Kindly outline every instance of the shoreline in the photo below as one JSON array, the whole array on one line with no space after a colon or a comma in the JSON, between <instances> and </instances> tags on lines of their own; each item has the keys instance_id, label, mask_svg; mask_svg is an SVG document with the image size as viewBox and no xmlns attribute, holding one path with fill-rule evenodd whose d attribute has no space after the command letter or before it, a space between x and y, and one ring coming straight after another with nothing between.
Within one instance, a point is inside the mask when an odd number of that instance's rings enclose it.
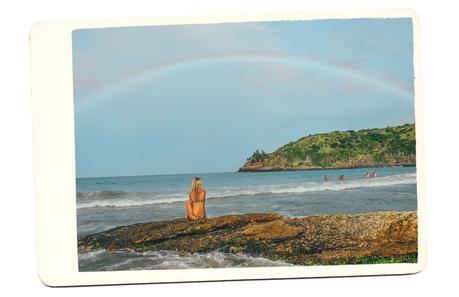
<instances>
[{"instance_id":1,"label":"shoreline","mask_svg":"<svg viewBox=\"0 0 459 297\"><path fill-rule=\"evenodd\" d=\"M283 261L290 264L299 265L369 264L374 263L410 263L417 261L417 212L398 212L391 211L356 214L316 215L294 218L284 217L276 213L261 213L228 215L197 221L190 221L179 219L151 222L118 227L83 237L78 239L78 247L88 251L103 249L110 251L115 250L132 249L138 252L167 250L182 253L207 253L215 251L239 255L245 255Z\"/></svg>"},{"instance_id":2,"label":"shoreline","mask_svg":"<svg viewBox=\"0 0 459 297\"><path fill-rule=\"evenodd\" d=\"M416 167L416 164L401 164L399 165L374 165L370 166L366 165L351 166L341 167L321 167L299 168L278 168L274 167L256 168L245 168L243 167L239 168L237 172L272 172L295 171L308 171L331 170L351 169L368 168L377 168L400 167Z\"/></svg>"}]
</instances>

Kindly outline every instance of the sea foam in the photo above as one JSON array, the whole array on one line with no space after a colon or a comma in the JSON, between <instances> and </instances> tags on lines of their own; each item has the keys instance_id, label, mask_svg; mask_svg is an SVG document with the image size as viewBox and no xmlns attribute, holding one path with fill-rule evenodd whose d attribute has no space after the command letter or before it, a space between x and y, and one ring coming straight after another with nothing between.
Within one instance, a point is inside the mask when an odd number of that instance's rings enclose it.
<instances>
[{"instance_id":1,"label":"sea foam","mask_svg":"<svg viewBox=\"0 0 459 297\"><path fill-rule=\"evenodd\" d=\"M174 251L149 251L141 253L129 249L127 250L113 251L99 250L87 252L79 249L79 265L80 271L109 271L132 270L172 269L203 268L247 267L291 266L292 265L281 261L272 261L265 258L231 254L216 251L208 253L190 253L180 254Z\"/></svg>"},{"instance_id":2,"label":"sea foam","mask_svg":"<svg viewBox=\"0 0 459 297\"><path fill-rule=\"evenodd\" d=\"M300 183L290 183L274 185L261 185L246 187L219 187L214 189L210 188L207 189L207 199L243 196L268 195L276 194L279 195L292 193L301 194L301 193L327 191L340 191L360 188L381 187L405 184L416 184L416 173L404 173L374 178L367 178L351 179L341 182L333 180L325 181L307 181ZM81 192L77 193L77 209L104 207L138 207L158 204L184 202L188 197L187 192L161 193L132 191L102 191L98 192Z\"/></svg>"}]
</instances>

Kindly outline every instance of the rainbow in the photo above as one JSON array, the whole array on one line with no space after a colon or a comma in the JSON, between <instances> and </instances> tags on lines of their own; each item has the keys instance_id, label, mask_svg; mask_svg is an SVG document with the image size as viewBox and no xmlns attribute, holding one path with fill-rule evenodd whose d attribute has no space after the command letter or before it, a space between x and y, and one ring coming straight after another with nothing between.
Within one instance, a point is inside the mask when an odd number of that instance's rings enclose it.
<instances>
[{"instance_id":1,"label":"rainbow","mask_svg":"<svg viewBox=\"0 0 459 297\"><path fill-rule=\"evenodd\" d=\"M323 60L309 57L293 55L281 52L269 51L232 51L203 56L197 56L172 60L157 64L152 65L138 71L129 73L125 79L117 81L103 87L90 97L108 98L120 91L127 89L133 84L145 81L169 72L178 71L187 67L202 67L214 63L223 61L248 62L255 62L278 63L288 64L295 67L309 68L313 67L321 70L327 73L344 77L351 80L355 80L359 82L393 94L402 99L409 101L413 100L412 90L407 89L401 86L395 81L380 77L366 71L359 69L354 66L336 62L337 61Z\"/></svg>"}]
</instances>

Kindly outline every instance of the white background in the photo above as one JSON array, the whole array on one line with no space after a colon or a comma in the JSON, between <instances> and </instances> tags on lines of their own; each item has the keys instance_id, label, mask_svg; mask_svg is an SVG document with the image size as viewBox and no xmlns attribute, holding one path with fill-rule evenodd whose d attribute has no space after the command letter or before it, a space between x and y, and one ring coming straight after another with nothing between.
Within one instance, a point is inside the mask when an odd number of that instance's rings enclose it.
<instances>
[{"instance_id":1,"label":"white background","mask_svg":"<svg viewBox=\"0 0 459 297\"><path fill-rule=\"evenodd\" d=\"M459 268L457 226L459 190L458 157L458 113L459 58L458 36L459 20L453 1L430 1L430 5L415 1L326 1L292 1L244 0L220 1L216 0L120 1L97 1L93 0L65 1L40 0L36 1L9 1L0 5L0 177L1 221L0 250L2 274L0 292L2 296L17 295L24 293L47 296L91 296L95 295L116 296L139 296L143 294L165 295L169 296L190 294L203 296L218 295L280 296L290 294L329 296L333 295L372 296L381 296L422 293L451 295L459 291L454 281L458 279L456 272ZM32 162L32 145L28 33L33 22L40 20L82 19L99 18L174 16L220 14L365 9L370 8L412 8L419 14L421 25L421 38L425 135L426 147L428 227L428 261L426 270L416 275L396 276L340 278L265 281L254 281L89 287L52 289L44 286L36 276L34 241L34 208Z\"/></svg>"}]
</instances>

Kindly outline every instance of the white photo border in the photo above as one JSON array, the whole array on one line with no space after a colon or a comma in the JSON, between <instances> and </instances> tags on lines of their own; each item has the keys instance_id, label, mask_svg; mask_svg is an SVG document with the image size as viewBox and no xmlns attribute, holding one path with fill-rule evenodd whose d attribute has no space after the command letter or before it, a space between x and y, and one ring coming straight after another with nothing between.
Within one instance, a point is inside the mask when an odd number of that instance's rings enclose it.
<instances>
[{"instance_id":1,"label":"white photo border","mask_svg":"<svg viewBox=\"0 0 459 297\"><path fill-rule=\"evenodd\" d=\"M420 272L426 266L426 214L423 109L421 87L420 25L418 17L415 12L409 9L380 9L328 12L316 12L198 16L157 18L138 18L99 20L53 21L36 22L31 28L30 37L32 92L33 133L36 233L36 251L38 276L46 286L60 286L180 282L232 280L270 279L346 276L407 274ZM77 244L75 151L72 55L72 31L78 29L147 26L181 24L206 24L235 22L330 19L351 19L354 18L411 18L413 26L413 51L416 131L417 197L418 229L418 263L354 265L306 266L253 268L222 268L95 272L79 272Z\"/></svg>"}]
</instances>

